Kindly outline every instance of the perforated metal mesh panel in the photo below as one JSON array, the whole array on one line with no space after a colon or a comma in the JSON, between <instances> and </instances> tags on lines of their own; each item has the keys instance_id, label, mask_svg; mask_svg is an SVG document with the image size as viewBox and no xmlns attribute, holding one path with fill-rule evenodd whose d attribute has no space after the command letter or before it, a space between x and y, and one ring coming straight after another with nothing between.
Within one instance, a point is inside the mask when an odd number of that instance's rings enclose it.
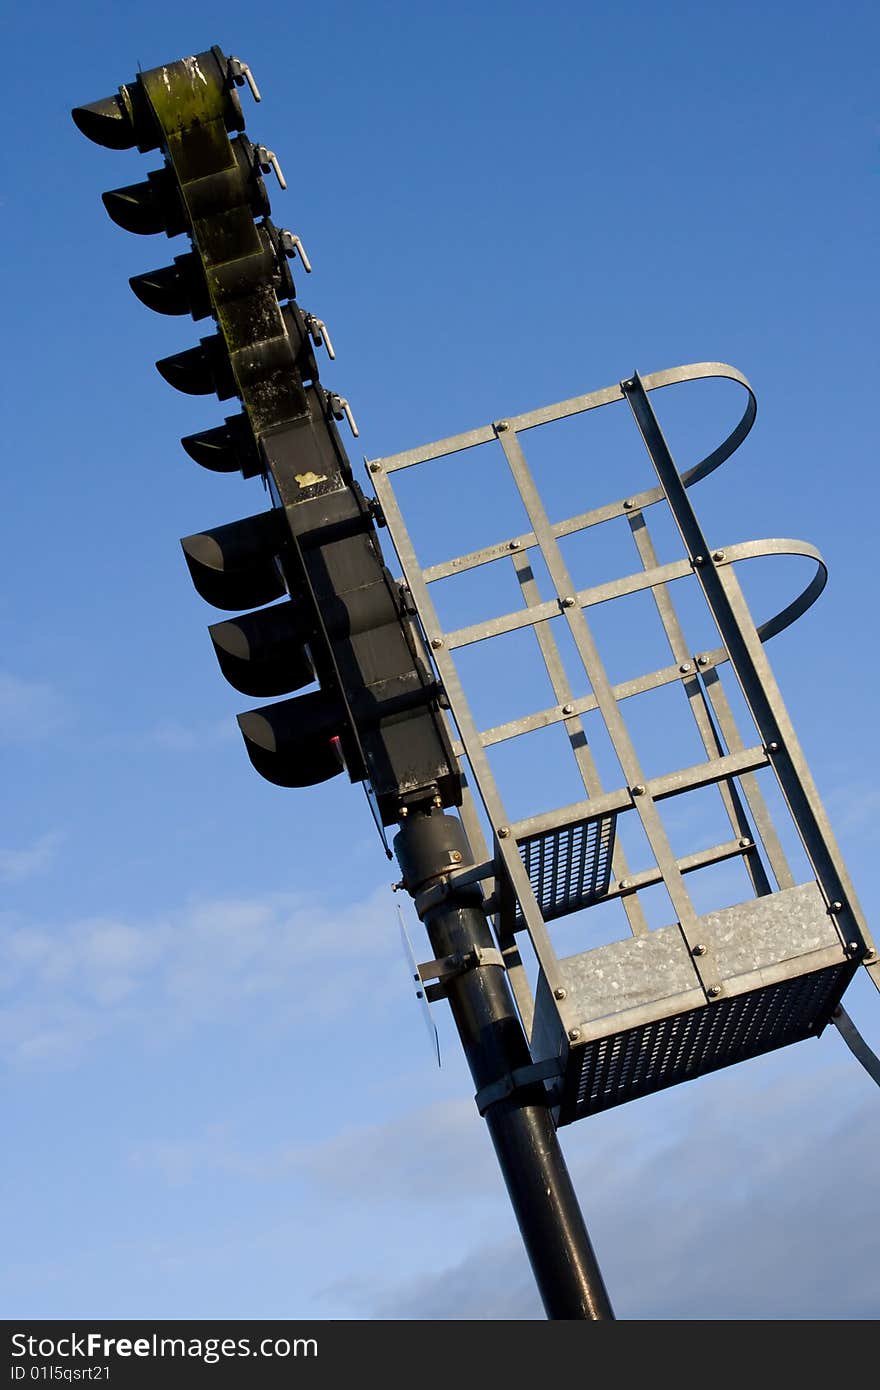
<instances>
[{"instance_id":1,"label":"perforated metal mesh panel","mask_svg":"<svg viewBox=\"0 0 880 1390\"><path fill-rule=\"evenodd\" d=\"M686 1013L667 1017L626 1032L609 1035L571 1053L559 1119L561 1125L742 1060L802 1039L821 1030L849 980L853 967L845 964L786 981Z\"/></svg>"},{"instance_id":2,"label":"perforated metal mesh panel","mask_svg":"<svg viewBox=\"0 0 880 1390\"><path fill-rule=\"evenodd\" d=\"M560 826L520 841L518 847L544 920L547 921L578 910L596 901L607 893L612 870L616 816L607 816L599 819L583 820L567 825Z\"/></svg>"}]
</instances>

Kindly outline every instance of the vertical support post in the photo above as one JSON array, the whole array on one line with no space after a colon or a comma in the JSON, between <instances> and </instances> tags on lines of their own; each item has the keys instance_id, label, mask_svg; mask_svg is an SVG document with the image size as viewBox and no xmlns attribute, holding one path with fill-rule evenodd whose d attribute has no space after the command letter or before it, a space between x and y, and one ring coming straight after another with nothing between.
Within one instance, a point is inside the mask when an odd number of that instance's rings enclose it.
<instances>
[{"instance_id":1,"label":"vertical support post","mask_svg":"<svg viewBox=\"0 0 880 1390\"><path fill-rule=\"evenodd\" d=\"M518 1085L514 1074L532 1065L527 1042L516 1013L503 966L498 963L479 964L479 951L495 949L479 886L456 887L449 870L469 866L473 859L461 824L455 817L436 812L406 816L393 843L406 886L414 899L437 959L456 957L464 963L461 971L447 978L445 989L496 1153L548 1318L555 1320L608 1320L614 1315L548 1108L549 1094L540 1079Z\"/></svg>"}]
</instances>

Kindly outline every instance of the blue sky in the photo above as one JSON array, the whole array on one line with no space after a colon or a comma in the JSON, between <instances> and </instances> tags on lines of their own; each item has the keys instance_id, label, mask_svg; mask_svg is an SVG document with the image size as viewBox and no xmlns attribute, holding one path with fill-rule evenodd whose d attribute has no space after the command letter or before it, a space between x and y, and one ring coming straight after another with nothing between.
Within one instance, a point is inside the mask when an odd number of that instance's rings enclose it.
<instances>
[{"instance_id":1,"label":"blue sky","mask_svg":"<svg viewBox=\"0 0 880 1390\"><path fill-rule=\"evenodd\" d=\"M248 703L220 678L204 627L216 617L192 591L177 538L261 508L259 483L203 473L179 449L179 436L219 422L231 407L174 393L152 363L195 342L208 328L150 314L130 294L127 277L167 263L185 244L125 235L105 217L100 191L144 178L157 157L103 151L77 134L68 108L108 94L137 71L217 44L251 62L265 99L245 105L249 133L278 152L290 190L272 195L274 219L303 236L315 273L297 278L300 301L329 323L338 357L324 381L350 398L362 434L351 455L376 457L660 367L716 358L737 365L757 388L759 419L743 450L694 499L714 542L801 535L822 549L832 574L820 603L770 654L870 922L877 906L876 587L871 524L877 493L871 387L875 349L876 7L856 2L839 18L822 5L327 4L308 12L270 4L253 13L224 3L114 7L85 3L18 9L7 22L6 317L15 345L7 355L4 635L0 688L7 794L0 824L5 1265L0 1302L6 1317L540 1317L536 1295L450 1022L438 1008L444 1068L434 1069L399 947L391 878L360 790L339 779L301 794L272 788L250 769L233 718ZM572 1126L562 1137L617 1313L628 1318L873 1318L880 1310L880 1097L831 1029L821 1038ZM866 978L856 980L846 1005L870 1043L880 1048L880 1001ZM759 570L746 586L756 611L798 583ZM684 453L718 437L717 421L680 417ZM590 480L562 479L574 512L593 505Z\"/></svg>"}]
</instances>

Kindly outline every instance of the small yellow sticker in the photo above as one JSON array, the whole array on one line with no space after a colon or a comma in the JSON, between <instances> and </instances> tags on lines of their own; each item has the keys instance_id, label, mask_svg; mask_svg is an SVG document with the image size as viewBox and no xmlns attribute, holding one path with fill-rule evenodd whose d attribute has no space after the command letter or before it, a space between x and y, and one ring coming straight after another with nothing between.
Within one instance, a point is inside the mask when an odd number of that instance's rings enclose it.
<instances>
[{"instance_id":1,"label":"small yellow sticker","mask_svg":"<svg viewBox=\"0 0 880 1390\"><path fill-rule=\"evenodd\" d=\"M296 481L301 488L311 487L321 482L326 480L326 475L318 475L312 472L302 474L294 475Z\"/></svg>"}]
</instances>

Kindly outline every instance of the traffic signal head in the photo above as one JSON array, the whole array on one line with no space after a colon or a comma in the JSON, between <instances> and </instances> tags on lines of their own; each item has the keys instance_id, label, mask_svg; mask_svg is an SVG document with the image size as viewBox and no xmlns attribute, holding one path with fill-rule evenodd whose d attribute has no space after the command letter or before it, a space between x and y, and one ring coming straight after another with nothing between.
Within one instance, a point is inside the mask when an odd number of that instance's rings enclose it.
<instances>
[{"instance_id":1,"label":"traffic signal head","mask_svg":"<svg viewBox=\"0 0 880 1390\"><path fill-rule=\"evenodd\" d=\"M92 103L73 108L71 115L80 131L94 143L116 150L136 148L143 154L160 147L170 131L178 128L187 114L186 85L198 91L199 85L222 93L222 113L226 130L244 130L244 118L235 87L242 85L246 75L254 90L247 66L234 57L226 57L216 45L210 50L162 67L139 73L131 83L121 86L116 94ZM190 114L206 115L203 96L202 103L190 104Z\"/></svg>"},{"instance_id":2,"label":"traffic signal head","mask_svg":"<svg viewBox=\"0 0 880 1390\"><path fill-rule=\"evenodd\" d=\"M207 602L218 608L237 611L268 604L286 594L286 586L278 558L282 539L280 514L274 510L261 513L233 523L185 537L180 541L195 589Z\"/></svg>"},{"instance_id":3,"label":"traffic signal head","mask_svg":"<svg viewBox=\"0 0 880 1390\"><path fill-rule=\"evenodd\" d=\"M185 394L200 395L215 393L221 401L236 395L236 383L224 341L220 334L215 334L201 340L197 346L157 361L156 366L161 376L171 385Z\"/></svg>"},{"instance_id":4,"label":"traffic signal head","mask_svg":"<svg viewBox=\"0 0 880 1390\"><path fill-rule=\"evenodd\" d=\"M346 771L342 734L345 724L345 711L328 700L323 691L309 693L241 714L237 718L252 765L267 780L276 785L289 788L315 785Z\"/></svg>"},{"instance_id":5,"label":"traffic signal head","mask_svg":"<svg viewBox=\"0 0 880 1390\"><path fill-rule=\"evenodd\" d=\"M245 478L253 476L263 471L263 466L252 430L246 416L242 413L225 419L223 425L207 429L182 438L181 442L188 455L201 466L216 472L231 472L240 471Z\"/></svg>"},{"instance_id":6,"label":"traffic signal head","mask_svg":"<svg viewBox=\"0 0 880 1390\"><path fill-rule=\"evenodd\" d=\"M182 439L188 456L211 471L261 475L274 503L272 510L183 538L183 550L195 588L209 603L234 615L210 625L209 633L222 672L236 689L256 698L287 697L238 717L250 760L263 776L280 786L307 786L346 771L352 780L369 780L382 822L394 823L402 806L458 803L460 782L421 637L383 563L370 507L356 485L334 422L347 412L347 401L321 386L315 348L323 345L334 356L323 321L298 306L288 260L297 252L306 271L311 268L299 238L273 225L263 174L272 169L286 187L274 154L247 138L235 87L247 81L254 96L260 98L247 67L215 49L141 74L114 96L73 111L76 124L89 138L115 149L161 150L165 163L142 180L104 194L105 207L115 223L137 234L188 235L192 247L165 266L131 277L131 287L140 301L158 313L213 319L217 328L195 346L157 361L162 378L187 394L240 398L241 412Z\"/></svg>"},{"instance_id":7,"label":"traffic signal head","mask_svg":"<svg viewBox=\"0 0 880 1390\"><path fill-rule=\"evenodd\" d=\"M270 286L279 301L294 299L296 291L288 261L293 252L292 235L279 229L266 217L256 228L259 239L259 252L211 267L211 288L208 284L201 259L194 251L175 257L173 264L130 278L129 282L134 293L145 306L156 312L169 315L190 315L196 320L206 317L213 309L211 289L219 302L229 301L261 284Z\"/></svg>"},{"instance_id":8,"label":"traffic signal head","mask_svg":"<svg viewBox=\"0 0 880 1390\"><path fill-rule=\"evenodd\" d=\"M162 133L139 80L131 84L120 87L117 94L87 105L77 107L72 110L73 119L81 132L94 142L108 148L122 150L136 147L143 153L157 148L161 142Z\"/></svg>"},{"instance_id":9,"label":"traffic signal head","mask_svg":"<svg viewBox=\"0 0 880 1390\"><path fill-rule=\"evenodd\" d=\"M211 299L200 260L193 251L174 258L172 265L131 277L129 283L137 298L147 307L156 312L167 315L190 315L197 320L210 315L212 308Z\"/></svg>"},{"instance_id":10,"label":"traffic signal head","mask_svg":"<svg viewBox=\"0 0 880 1390\"><path fill-rule=\"evenodd\" d=\"M272 697L301 689L315 681L315 672L307 645L313 634L301 604L289 599L283 602L212 625L208 628L222 673L234 688L247 695L258 697Z\"/></svg>"}]
</instances>

